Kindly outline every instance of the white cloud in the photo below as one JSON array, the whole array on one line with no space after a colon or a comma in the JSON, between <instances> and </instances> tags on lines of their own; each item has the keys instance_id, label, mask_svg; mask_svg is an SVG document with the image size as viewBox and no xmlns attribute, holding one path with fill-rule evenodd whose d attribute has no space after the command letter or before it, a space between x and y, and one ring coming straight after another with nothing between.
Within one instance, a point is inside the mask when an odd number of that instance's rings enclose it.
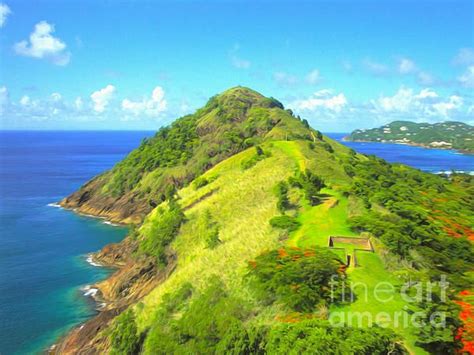
<instances>
[{"instance_id":1,"label":"white cloud","mask_svg":"<svg viewBox=\"0 0 474 355\"><path fill-rule=\"evenodd\" d=\"M310 97L305 99L297 100L294 101L289 104L289 107L293 108L299 111L316 111L320 109L331 111L338 113L348 104L348 102L344 94L340 93L336 95L333 95L331 90L324 89L316 92Z\"/></svg>"},{"instance_id":2,"label":"white cloud","mask_svg":"<svg viewBox=\"0 0 474 355\"><path fill-rule=\"evenodd\" d=\"M439 97L439 94L430 89L422 89L419 93L415 93L413 89L402 87L392 96L382 96L375 100L370 100L376 112L383 115L390 114L403 114L404 119L425 119L428 117L441 117L447 120L453 111L459 111L463 105L464 100L459 96L453 95L448 98Z\"/></svg>"},{"instance_id":3,"label":"white cloud","mask_svg":"<svg viewBox=\"0 0 474 355\"><path fill-rule=\"evenodd\" d=\"M93 107L96 112L100 113L104 112L105 109L108 105L115 91L115 87L114 86L109 84L104 88L99 90L92 93L90 97L93 102L94 106Z\"/></svg>"},{"instance_id":4,"label":"white cloud","mask_svg":"<svg viewBox=\"0 0 474 355\"><path fill-rule=\"evenodd\" d=\"M319 70L315 69L308 73L306 77L306 82L312 85L319 83L321 80L321 76Z\"/></svg>"},{"instance_id":5,"label":"white cloud","mask_svg":"<svg viewBox=\"0 0 474 355\"><path fill-rule=\"evenodd\" d=\"M458 77L458 80L464 87L469 88L474 88L474 65L471 66L470 65L462 75Z\"/></svg>"},{"instance_id":6,"label":"white cloud","mask_svg":"<svg viewBox=\"0 0 474 355\"><path fill-rule=\"evenodd\" d=\"M81 110L83 107L83 101L81 97L77 97L74 102L74 106L76 110Z\"/></svg>"},{"instance_id":7,"label":"white cloud","mask_svg":"<svg viewBox=\"0 0 474 355\"><path fill-rule=\"evenodd\" d=\"M11 13L9 6L3 3L0 3L0 28L2 28L6 23L7 18Z\"/></svg>"},{"instance_id":8,"label":"white cloud","mask_svg":"<svg viewBox=\"0 0 474 355\"><path fill-rule=\"evenodd\" d=\"M383 75L388 74L389 70L388 66L384 64L379 63L367 58L363 62L363 66L364 66L366 70L375 75Z\"/></svg>"},{"instance_id":9,"label":"white cloud","mask_svg":"<svg viewBox=\"0 0 474 355\"><path fill-rule=\"evenodd\" d=\"M453 59L453 64L458 65L469 65L474 64L474 49L470 48L461 48L457 54Z\"/></svg>"},{"instance_id":10,"label":"white cloud","mask_svg":"<svg viewBox=\"0 0 474 355\"><path fill-rule=\"evenodd\" d=\"M280 85L286 86L290 86L294 85L298 83L298 79L296 76L289 74L285 72L275 72L273 75L273 79Z\"/></svg>"},{"instance_id":11,"label":"white cloud","mask_svg":"<svg viewBox=\"0 0 474 355\"><path fill-rule=\"evenodd\" d=\"M6 86L1 86L0 89L0 113L3 117L3 114L5 110L8 103L8 97L9 95Z\"/></svg>"},{"instance_id":12,"label":"white cloud","mask_svg":"<svg viewBox=\"0 0 474 355\"><path fill-rule=\"evenodd\" d=\"M31 102L31 100L29 96L26 95L22 96L22 97L19 102L20 102L20 105L25 106L29 106Z\"/></svg>"},{"instance_id":13,"label":"white cloud","mask_svg":"<svg viewBox=\"0 0 474 355\"><path fill-rule=\"evenodd\" d=\"M30 34L29 41L24 40L15 44L14 49L17 54L40 59L47 59L57 65L65 65L69 63L70 57L70 52L65 52L66 48L66 44L58 38L52 35L55 31L54 25L49 24L45 21L42 21L35 25L34 31Z\"/></svg>"},{"instance_id":14,"label":"white cloud","mask_svg":"<svg viewBox=\"0 0 474 355\"><path fill-rule=\"evenodd\" d=\"M161 86L156 86L152 93L151 98L145 98L141 101L132 101L128 99L124 99L121 104L122 110L132 114L132 115L137 116L141 114L144 114L148 116L157 116L161 113L165 111L167 107L167 102L164 97L165 93Z\"/></svg>"},{"instance_id":15,"label":"white cloud","mask_svg":"<svg viewBox=\"0 0 474 355\"><path fill-rule=\"evenodd\" d=\"M51 99L55 102L57 102L61 101L62 98L61 94L57 93L52 93L51 95Z\"/></svg>"},{"instance_id":16,"label":"white cloud","mask_svg":"<svg viewBox=\"0 0 474 355\"><path fill-rule=\"evenodd\" d=\"M460 97L456 95L451 95L448 101L441 102L435 103L432 106L435 112L436 113L444 117L448 118L451 110L458 110L463 104L463 99Z\"/></svg>"},{"instance_id":17,"label":"white cloud","mask_svg":"<svg viewBox=\"0 0 474 355\"><path fill-rule=\"evenodd\" d=\"M404 75L407 74L411 74L415 72L416 72L417 69L415 63L411 60L407 58L402 58L399 60L398 67L398 71L399 73Z\"/></svg>"}]
</instances>

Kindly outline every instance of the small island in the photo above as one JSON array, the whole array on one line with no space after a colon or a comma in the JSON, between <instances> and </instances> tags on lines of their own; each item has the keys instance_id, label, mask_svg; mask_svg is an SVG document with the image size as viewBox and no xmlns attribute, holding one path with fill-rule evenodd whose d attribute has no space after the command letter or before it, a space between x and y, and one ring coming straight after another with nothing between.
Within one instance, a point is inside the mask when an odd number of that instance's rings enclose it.
<instances>
[{"instance_id":1,"label":"small island","mask_svg":"<svg viewBox=\"0 0 474 355\"><path fill-rule=\"evenodd\" d=\"M474 127L462 122L450 121L432 124L426 123L416 123L408 121L396 121L378 128L368 129L359 129L354 131L348 136L343 139L347 141L391 143L405 144L421 146L431 148L459 150L464 153L474 153Z\"/></svg>"}]
</instances>

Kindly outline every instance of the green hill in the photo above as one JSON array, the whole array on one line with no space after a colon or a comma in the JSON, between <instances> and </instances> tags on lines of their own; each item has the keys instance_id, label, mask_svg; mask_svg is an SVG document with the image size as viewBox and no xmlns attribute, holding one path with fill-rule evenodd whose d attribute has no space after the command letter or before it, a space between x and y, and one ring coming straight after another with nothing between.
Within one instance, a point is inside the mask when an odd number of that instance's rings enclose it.
<instances>
[{"instance_id":1,"label":"green hill","mask_svg":"<svg viewBox=\"0 0 474 355\"><path fill-rule=\"evenodd\" d=\"M407 121L395 121L391 123L378 128L359 130L353 131L346 139L351 141L384 142L418 145L431 148L455 149L468 152L474 152L474 127L462 122L450 121L432 124L424 123L415 123Z\"/></svg>"},{"instance_id":2,"label":"green hill","mask_svg":"<svg viewBox=\"0 0 474 355\"><path fill-rule=\"evenodd\" d=\"M94 352L163 354L174 353L222 354L275 353L322 353L363 354L451 352L461 346L460 340L454 337L461 325L455 300L459 291L472 287L474 259L472 226L474 186L472 177L453 174L450 180L359 154L313 130L274 99L268 99L249 89L238 87L212 98L205 107L160 131L110 171L94 179L64 201L63 205L124 221L139 221L123 242L106 247L94 256L95 261L120 268L111 278L98 284L98 300L107 303L98 316L72 331L56 348L55 352ZM449 291L432 288L433 302L426 302L426 298L410 301L399 294L406 281L415 286L438 280L446 274L450 283ZM445 312L446 326L440 329L429 323L422 326L394 321L420 312L428 317L436 311ZM382 300L375 295L381 281L392 284ZM364 315L360 322L351 323L349 315ZM329 248L329 237L340 237L334 246ZM351 297L350 286L353 282L366 286L354 289Z\"/></svg>"}]
</instances>

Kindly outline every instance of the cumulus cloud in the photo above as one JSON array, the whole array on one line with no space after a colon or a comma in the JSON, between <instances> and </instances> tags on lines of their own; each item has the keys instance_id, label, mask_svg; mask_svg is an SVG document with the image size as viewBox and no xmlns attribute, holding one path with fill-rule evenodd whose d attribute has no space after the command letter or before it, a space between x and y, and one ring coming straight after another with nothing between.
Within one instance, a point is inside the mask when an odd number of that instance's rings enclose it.
<instances>
[{"instance_id":1,"label":"cumulus cloud","mask_svg":"<svg viewBox=\"0 0 474 355\"><path fill-rule=\"evenodd\" d=\"M461 48L452 61L454 65L469 65L474 64L474 49L472 48Z\"/></svg>"},{"instance_id":2,"label":"cumulus cloud","mask_svg":"<svg viewBox=\"0 0 474 355\"><path fill-rule=\"evenodd\" d=\"M471 66L470 65L462 75L458 77L458 80L461 84L462 85L467 88L474 88L474 65Z\"/></svg>"},{"instance_id":3,"label":"cumulus cloud","mask_svg":"<svg viewBox=\"0 0 474 355\"><path fill-rule=\"evenodd\" d=\"M403 114L405 118L415 118L440 117L447 119L452 112L460 110L463 105L463 100L460 96L452 95L448 98L444 98L434 91L430 89L424 89L416 93L413 89L402 87L392 96L382 96L375 100L370 100L376 112L387 114L391 113L395 114L399 113Z\"/></svg>"},{"instance_id":4,"label":"cumulus cloud","mask_svg":"<svg viewBox=\"0 0 474 355\"><path fill-rule=\"evenodd\" d=\"M156 86L153 91L150 98L145 98L140 101L133 101L129 99L124 99L121 104L122 110L135 116L139 115L144 114L151 117L154 117L159 115L166 110L167 106L167 102L164 97L165 93L161 86Z\"/></svg>"},{"instance_id":5,"label":"cumulus cloud","mask_svg":"<svg viewBox=\"0 0 474 355\"><path fill-rule=\"evenodd\" d=\"M93 109L98 113L100 113L104 112L110 101L115 91L115 87L114 86L109 84L106 87L92 93L90 97L93 102Z\"/></svg>"},{"instance_id":6,"label":"cumulus cloud","mask_svg":"<svg viewBox=\"0 0 474 355\"><path fill-rule=\"evenodd\" d=\"M23 95L25 96L22 96L19 102L21 106L29 106L31 102L31 100L29 96L27 95Z\"/></svg>"},{"instance_id":7,"label":"cumulus cloud","mask_svg":"<svg viewBox=\"0 0 474 355\"><path fill-rule=\"evenodd\" d=\"M407 58L400 58L398 64L398 72L403 75L407 74L411 74L417 71L417 69L415 63L411 60Z\"/></svg>"},{"instance_id":8,"label":"cumulus cloud","mask_svg":"<svg viewBox=\"0 0 474 355\"><path fill-rule=\"evenodd\" d=\"M4 27L4 26L6 23L7 18L11 13L9 6L3 3L0 3L0 28Z\"/></svg>"},{"instance_id":9,"label":"cumulus cloud","mask_svg":"<svg viewBox=\"0 0 474 355\"><path fill-rule=\"evenodd\" d=\"M63 66L68 64L70 60L70 53L66 51L66 44L58 38L52 35L55 31L55 27L44 20L35 25L34 31L30 34L29 41L24 40L15 44L14 47L15 52L19 55L31 57L39 59L48 59L54 64Z\"/></svg>"},{"instance_id":10,"label":"cumulus cloud","mask_svg":"<svg viewBox=\"0 0 474 355\"><path fill-rule=\"evenodd\" d=\"M310 111L325 110L334 112L339 113L348 103L347 99L343 93L341 93L334 95L331 90L324 89L316 92L311 96L305 99L296 100L290 103L289 106L299 111Z\"/></svg>"}]
</instances>

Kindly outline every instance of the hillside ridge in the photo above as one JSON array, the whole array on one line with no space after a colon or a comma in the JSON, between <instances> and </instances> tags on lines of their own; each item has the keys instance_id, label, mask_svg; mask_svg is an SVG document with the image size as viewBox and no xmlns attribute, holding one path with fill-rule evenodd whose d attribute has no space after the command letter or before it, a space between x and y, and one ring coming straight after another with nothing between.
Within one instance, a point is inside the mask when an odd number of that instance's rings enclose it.
<instances>
[{"instance_id":1,"label":"hillside ridge","mask_svg":"<svg viewBox=\"0 0 474 355\"><path fill-rule=\"evenodd\" d=\"M474 127L462 122L453 121L449 121L431 124L427 123L417 123L409 121L395 121L378 128L368 129L359 129L352 132L349 136L345 137L346 141L391 143L415 145L431 148L448 149L454 149L469 153L474 153Z\"/></svg>"}]
</instances>

